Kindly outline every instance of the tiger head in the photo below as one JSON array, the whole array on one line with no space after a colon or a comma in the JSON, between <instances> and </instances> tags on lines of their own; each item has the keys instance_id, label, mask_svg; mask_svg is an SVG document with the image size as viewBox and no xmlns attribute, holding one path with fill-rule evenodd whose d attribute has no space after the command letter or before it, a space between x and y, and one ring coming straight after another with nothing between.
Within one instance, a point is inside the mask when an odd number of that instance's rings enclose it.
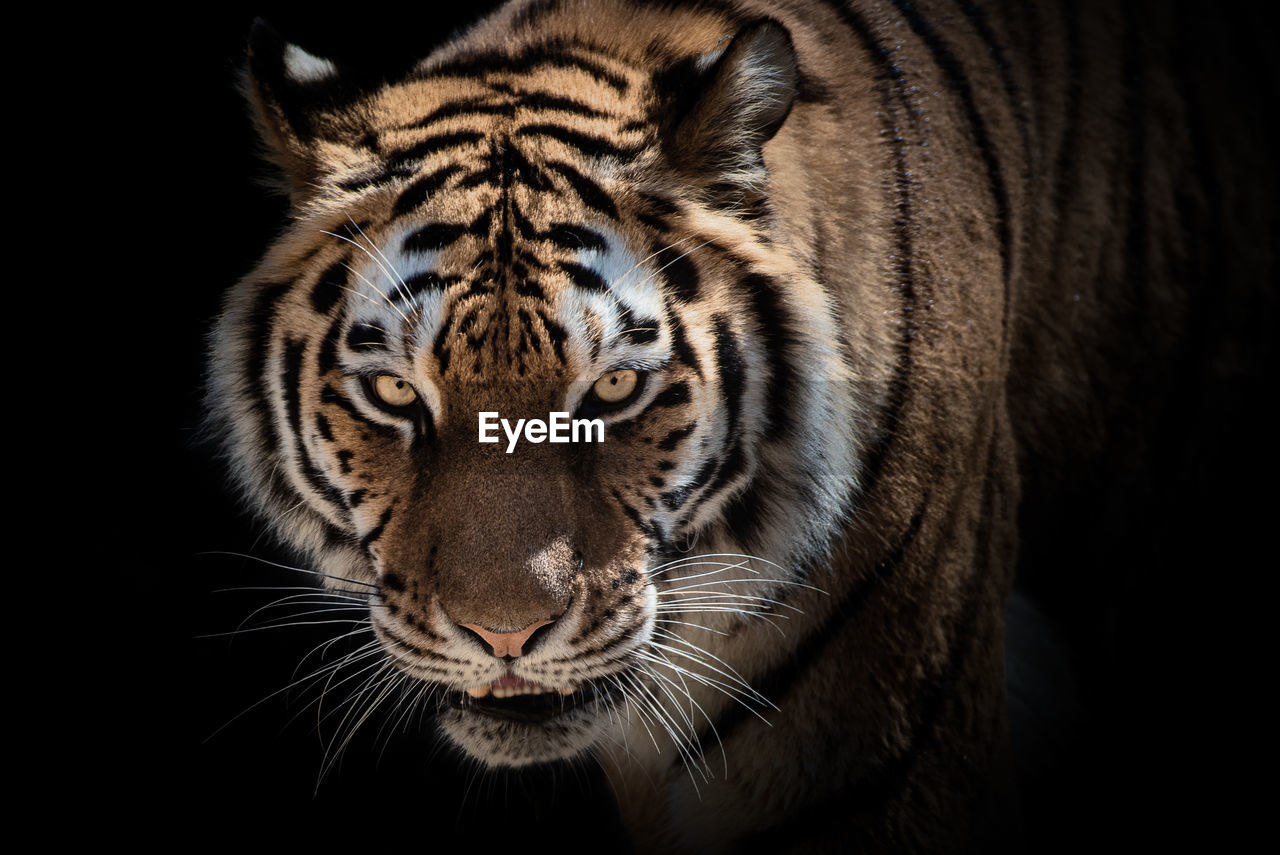
<instances>
[{"instance_id":1,"label":"tiger head","mask_svg":"<svg viewBox=\"0 0 1280 855\"><path fill-rule=\"evenodd\" d=\"M787 116L803 86L787 31L768 21L710 28L703 18L678 33L632 9L625 45L600 34L569 48L498 21L426 59L403 79L371 89L355 88L345 70L283 42L264 24L254 27L246 86L259 126L292 202L292 220L258 267L232 291L213 334L208 400L211 422L238 486L277 535L337 587L367 597L373 631L394 664L433 687L443 732L484 763L516 766L573 756L598 743L628 695L658 697L664 648L706 650L711 633L727 633L826 547L847 510L859 467L856 367L840 356L837 314L783 238L786 225L771 204L769 145L784 145ZM549 441L534 429L481 442L481 413L494 425L535 425L554 416L604 424L600 441ZM725 586L681 584L715 565L736 568Z\"/></svg>"}]
</instances>

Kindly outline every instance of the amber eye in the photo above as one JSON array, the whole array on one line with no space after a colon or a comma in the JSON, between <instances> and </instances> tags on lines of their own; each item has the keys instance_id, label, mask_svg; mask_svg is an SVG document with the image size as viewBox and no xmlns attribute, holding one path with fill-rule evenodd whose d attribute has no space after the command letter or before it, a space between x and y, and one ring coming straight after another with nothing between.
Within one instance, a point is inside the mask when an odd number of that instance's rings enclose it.
<instances>
[{"instance_id":1,"label":"amber eye","mask_svg":"<svg viewBox=\"0 0 1280 855\"><path fill-rule=\"evenodd\" d=\"M403 408L413 403L418 397L416 392L410 383L402 378L386 374L378 375L372 380L371 388L375 396L387 406L395 408Z\"/></svg>"},{"instance_id":2,"label":"amber eye","mask_svg":"<svg viewBox=\"0 0 1280 855\"><path fill-rule=\"evenodd\" d=\"M635 391L638 381L638 376L636 370L626 369L606 373L596 381L593 387L594 394L601 401L611 404L618 403L628 398Z\"/></svg>"}]
</instances>

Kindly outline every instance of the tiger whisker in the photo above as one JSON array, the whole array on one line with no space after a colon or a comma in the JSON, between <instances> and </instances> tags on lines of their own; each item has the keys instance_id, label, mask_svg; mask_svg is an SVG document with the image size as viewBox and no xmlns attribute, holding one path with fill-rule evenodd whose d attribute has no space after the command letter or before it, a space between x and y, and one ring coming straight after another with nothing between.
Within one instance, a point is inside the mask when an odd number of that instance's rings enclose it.
<instances>
[{"instance_id":1,"label":"tiger whisker","mask_svg":"<svg viewBox=\"0 0 1280 855\"><path fill-rule=\"evenodd\" d=\"M362 585L372 589L378 589L376 584L348 578L323 573L316 571L275 562L250 554L231 551L214 551L195 553L200 556L212 555L237 557L252 560L268 566L334 580L352 584Z\"/></svg>"},{"instance_id":2,"label":"tiger whisker","mask_svg":"<svg viewBox=\"0 0 1280 855\"><path fill-rule=\"evenodd\" d=\"M326 605L327 607L291 614L286 617L281 617L280 620L293 619L326 614L339 614L352 611L364 613L364 608L347 605L318 604L311 604L312 605ZM253 628L276 628L286 624L270 623L265 623ZM367 614L365 620L355 621L359 623L367 623ZM310 605L308 604L290 604L294 605Z\"/></svg>"},{"instance_id":3,"label":"tiger whisker","mask_svg":"<svg viewBox=\"0 0 1280 855\"><path fill-rule=\"evenodd\" d=\"M674 249L681 244L694 239L696 235L688 235L672 243L666 245L650 253L649 255L638 261L630 268L611 282L609 287L612 288L621 283L636 270L640 268L646 262L660 255L667 250Z\"/></svg>"},{"instance_id":4,"label":"tiger whisker","mask_svg":"<svg viewBox=\"0 0 1280 855\"><path fill-rule=\"evenodd\" d=\"M346 236L324 230L320 230L323 234L333 237L348 243L358 248L373 261L383 274L395 287L400 288L395 282L391 273L364 245ZM380 295L388 305L399 314L407 326L412 325L409 319L390 298L386 293L358 271L353 266L344 263L344 267Z\"/></svg>"},{"instance_id":5,"label":"tiger whisker","mask_svg":"<svg viewBox=\"0 0 1280 855\"><path fill-rule=\"evenodd\" d=\"M726 591L703 590L699 587L659 591L657 597L677 597L671 601L677 603L700 601L709 598L722 598L727 597L733 600L759 602L791 610L799 614L804 614L802 610L790 604L772 598Z\"/></svg>"},{"instance_id":6,"label":"tiger whisker","mask_svg":"<svg viewBox=\"0 0 1280 855\"><path fill-rule=\"evenodd\" d=\"M391 261L385 255L375 242L370 239L356 221L348 213L347 218L359 234L386 264L395 277L397 290L407 300L412 300L411 296L407 291L408 286Z\"/></svg>"},{"instance_id":7,"label":"tiger whisker","mask_svg":"<svg viewBox=\"0 0 1280 855\"><path fill-rule=\"evenodd\" d=\"M355 601L364 602L359 598L352 595L319 588L309 585L300 585L296 586L242 586L214 589L210 593L219 593L253 591L298 591L309 592L318 596L336 597Z\"/></svg>"},{"instance_id":8,"label":"tiger whisker","mask_svg":"<svg viewBox=\"0 0 1280 855\"><path fill-rule=\"evenodd\" d=\"M341 607L353 610L364 611L366 607L362 604L358 604L354 602L345 602L341 603L333 602L315 601L301 602L317 593L313 591L308 593L290 595L274 600L255 609L242 619L237 627L237 631L241 629L260 613L276 608L291 607L309 605L332 605L336 608Z\"/></svg>"},{"instance_id":9,"label":"tiger whisker","mask_svg":"<svg viewBox=\"0 0 1280 855\"><path fill-rule=\"evenodd\" d=\"M345 268L370 288L377 292L383 299L404 321L407 327L411 327L412 323L396 303L393 302L388 295L384 292L375 284L352 266L343 264Z\"/></svg>"},{"instance_id":10,"label":"tiger whisker","mask_svg":"<svg viewBox=\"0 0 1280 855\"><path fill-rule=\"evenodd\" d=\"M357 624L366 623L368 619L361 620L339 619L316 621L309 621L245 628L227 632L203 634L194 636L194 638L202 639L237 636L238 635L269 630L301 626L310 626L332 624Z\"/></svg>"},{"instance_id":11,"label":"tiger whisker","mask_svg":"<svg viewBox=\"0 0 1280 855\"><path fill-rule=\"evenodd\" d=\"M317 783L317 788L340 757L359 729L374 711L387 693L390 681L394 680L397 673L388 662L383 661L380 668L360 691L335 731L335 735L326 746ZM366 695L370 695L371 699L363 714L357 713ZM346 734L334 751L334 745L345 728Z\"/></svg>"},{"instance_id":12,"label":"tiger whisker","mask_svg":"<svg viewBox=\"0 0 1280 855\"><path fill-rule=\"evenodd\" d=\"M721 579L699 582L698 585L713 585L749 583L758 585L762 580L749 578L736 578L734 579ZM770 585L806 588L823 593L820 589L802 583L789 580L767 580ZM729 569L735 569L738 565L727 566L721 570L685 577L680 577L677 581L686 582L714 575ZM684 590L689 586L681 586L677 587L665 587L662 592L668 592Z\"/></svg>"},{"instance_id":13,"label":"tiger whisker","mask_svg":"<svg viewBox=\"0 0 1280 855\"><path fill-rule=\"evenodd\" d=\"M304 663L314 655L318 655L323 659L335 643L371 631L370 626L349 631L316 645L300 659L291 676L295 676ZM379 650L382 644L375 638L357 648L345 654L339 662L357 655L363 655L364 651Z\"/></svg>"},{"instance_id":14,"label":"tiger whisker","mask_svg":"<svg viewBox=\"0 0 1280 855\"><path fill-rule=\"evenodd\" d=\"M239 712L234 716L216 729L205 738L202 742L207 743L232 724L251 711L279 695L295 687L313 679L335 667L340 667L342 663L340 662L335 665L331 663L304 677L292 681L288 684L270 693Z\"/></svg>"},{"instance_id":15,"label":"tiger whisker","mask_svg":"<svg viewBox=\"0 0 1280 855\"><path fill-rule=\"evenodd\" d=\"M687 670L675 665L664 655L656 651L656 657L652 658L646 657L648 661L669 668L675 673L681 684L681 690L690 703L690 716L685 719L689 722L691 737L696 739L696 732L692 722L692 712L695 707L707 723L721 750L725 778L728 778L728 765L727 754L722 741L712 719L701 705L697 703L684 680ZM654 677L665 681L674 685L670 679L659 673L651 667L646 666L646 671ZM705 755L702 756L705 764Z\"/></svg>"},{"instance_id":16,"label":"tiger whisker","mask_svg":"<svg viewBox=\"0 0 1280 855\"><path fill-rule=\"evenodd\" d=\"M696 765L705 782L709 781L705 769L705 760L700 764L695 756L692 749L683 737L683 732L677 734L675 726L663 712L661 704L648 688L633 675L627 674L628 679L644 697L643 702L648 708L650 713L666 732L683 763L696 793L700 796L700 789L693 773Z\"/></svg>"},{"instance_id":17,"label":"tiger whisker","mask_svg":"<svg viewBox=\"0 0 1280 855\"><path fill-rule=\"evenodd\" d=\"M678 614L683 615L705 613L722 613L735 614L745 618L757 618L765 620L783 637L787 636L783 629L772 622L776 619L789 620L789 617L757 608L750 610L725 606L700 606L696 608L681 608L671 607L658 609L659 612Z\"/></svg>"},{"instance_id":18,"label":"tiger whisker","mask_svg":"<svg viewBox=\"0 0 1280 855\"><path fill-rule=\"evenodd\" d=\"M654 572L672 565L677 565L681 562L691 559L714 558L738 558L761 563L772 567L786 574L790 572L787 567L764 557L742 553L702 553L697 555L687 556L667 562L654 568Z\"/></svg>"},{"instance_id":19,"label":"tiger whisker","mask_svg":"<svg viewBox=\"0 0 1280 855\"><path fill-rule=\"evenodd\" d=\"M641 724L647 732L656 751L661 754L661 750L657 740L648 726L647 717L633 701L630 693L627 688L623 683L621 678L626 674L614 674L609 676L610 681L614 683L619 689L628 710L634 710Z\"/></svg>"},{"instance_id":20,"label":"tiger whisker","mask_svg":"<svg viewBox=\"0 0 1280 855\"><path fill-rule=\"evenodd\" d=\"M689 648L689 651L681 651L659 643L653 643L661 650L666 650L683 658L692 659L724 676L745 691L745 696L753 698L760 703L769 706L773 706L771 701L755 689L730 665L719 657L678 634L667 630L656 629L654 634ZM722 684L713 678L702 675L698 675L737 694L738 690L727 684ZM706 663L707 657L723 666L727 671L722 671Z\"/></svg>"},{"instance_id":21,"label":"tiger whisker","mask_svg":"<svg viewBox=\"0 0 1280 855\"><path fill-rule=\"evenodd\" d=\"M645 718L663 730L671 741L683 758L683 750L682 741L674 732L671 725L662 714L659 706L649 690L632 672L625 672L620 676L633 688L634 694L630 697L635 703L635 709ZM655 740L655 748L658 747Z\"/></svg>"},{"instance_id":22,"label":"tiger whisker","mask_svg":"<svg viewBox=\"0 0 1280 855\"><path fill-rule=\"evenodd\" d=\"M677 581L686 581L718 575L732 569L743 569L748 572L759 573L741 563L733 563L710 561L691 561L668 569L683 569L687 567L713 566L717 569L687 576L679 576Z\"/></svg>"},{"instance_id":23,"label":"tiger whisker","mask_svg":"<svg viewBox=\"0 0 1280 855\"><path fill-rule=\"evenodd\" d=\"M665 651L681 658L696 662L700 665L728 679L730 683L738 686L750 697L762 704L778 709L773 703L748 684L737 672L717 657L711 657L730 670L726 671L709 664L703 656L699 655L651 640L649 646ZM729 690L730 696L737 697L737 692L732 690L730 684L724 684L714 678L692 672L688 672L692 678L699 681L706 680L711 685L716 685L723 689ZM705 653L700 648L697 653Z\"/></svg>"},{"instance_id":24,"label":"tiger whisker","mask_svg":"<svg viewBox=\"0 0 1280 855\"><path fill-rule=\"evenodd\" d=\"M678 621L664 618L662 619L655 619L655 623L687 626L725 637L729 637L730 633L708 627L690 622L684 621Z\"/></svg>"}]
</instances>

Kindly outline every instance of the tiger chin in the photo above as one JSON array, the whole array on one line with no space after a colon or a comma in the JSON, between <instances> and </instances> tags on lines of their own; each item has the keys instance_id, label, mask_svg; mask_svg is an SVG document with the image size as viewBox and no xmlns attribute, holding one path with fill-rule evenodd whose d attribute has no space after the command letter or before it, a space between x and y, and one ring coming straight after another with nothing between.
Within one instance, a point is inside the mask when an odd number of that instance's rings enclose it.
<instances>
[{"instance_id":1,"label":"tiger chin","mask_svg":"<svg viewBox=\"0 0 1280 855\"><path fill-rule=\"evenodd\" d=\"M1111 343L1132 337L1124 306L1170 290L1155 265L1135 277L1115 257L1112 220L1139 223L1139 214L1097 208L1073 170L1094 158L1126 178L1116 152L1135 151L1124 85L1089 90L1090 133L1075 140L1068 117L1026 107L1075 97L1052 72L1071 51L1026 10L976 15L937 3L732 2L531 2L509 4L431 54L403 77L375 86L255 25L243 87L292 212L282 234L227 298L211 339L208 422L244 501L331 587L365 603L382 656L422 684L440 730L467 755L488 766L517 767L591 756L604 766L638 850L712 852L752 844L790 851L986 851L1002 838L975 817L997 815L1008 743L1001 613L1013 579L1019 506L1053 488L1044 475L1105 458L1104 402L1123 399ZM1079 19L1098 57L1128 57L1112 10ZM557 441L531 426L554 414L601 425L602 442ZM1170 211L1169 185L1153 180L1121 203ZM526 427L487 442L483 413ZM1173 346L1157 324L1136 345L1158 356ZM1105 58L1096 79L1133 80L1126 67Z\"/></svg>"}]
</instances>

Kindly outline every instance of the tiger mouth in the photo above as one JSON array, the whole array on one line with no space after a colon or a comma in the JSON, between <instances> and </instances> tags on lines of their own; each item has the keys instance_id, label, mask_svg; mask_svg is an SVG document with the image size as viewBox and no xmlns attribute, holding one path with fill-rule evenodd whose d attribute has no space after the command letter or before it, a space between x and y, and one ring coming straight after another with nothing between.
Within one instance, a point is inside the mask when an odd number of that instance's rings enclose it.
<instances>
[{"instance_id":1,"label":"tiger mouth","mask_svg":"<svg viewBox=\"0 0 1280 855\"><path fill-rule=\"evenodd\" d=\"M504 720L531 723L545 722L568 713L575 709L604 698L617 690L612 684L593 680L566 688L549 688L508 674L492 683L454 693L452 700L455 707L466 711Z\"/></svg>"}]
</instances>

